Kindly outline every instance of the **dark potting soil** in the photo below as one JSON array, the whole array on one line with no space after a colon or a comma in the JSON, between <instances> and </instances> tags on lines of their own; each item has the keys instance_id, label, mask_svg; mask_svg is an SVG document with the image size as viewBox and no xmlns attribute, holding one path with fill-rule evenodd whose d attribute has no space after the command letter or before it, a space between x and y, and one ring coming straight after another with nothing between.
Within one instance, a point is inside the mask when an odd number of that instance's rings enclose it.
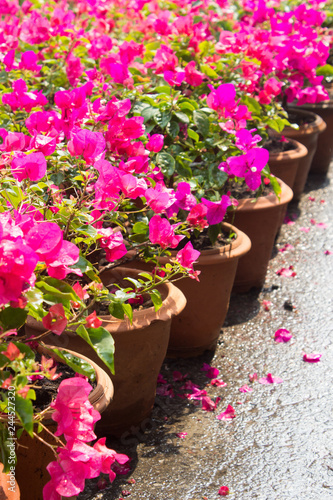
<instances>
[{"instance_id":1,"label":"dark potting soil","mask_svg":"<svg viewBox=\"0 0 333 500\"><path fill-rule=\"evenodd\" d=\"M300 116L292 111L288 111L288 119L291 124L296 124L299 126L306 125L312 123L317 119L311 115Z\"/></svg>"},{"instance_id":2,"label":"dark potting soil","mask_svg":"<svg viewBox=\"0 0 333 500\"><path fill-rule=\"evenodd\" d=\"M225 186L226 191L229 192L231 197L237 199L235 200L248 199L255 198L261 196L266 196L273 192L273 187L269 184L262 187L256 192L249 189L245 183L238 183L232 180L228 180Z\"/></svg>"},{"instance_id":3,"label":"dark potting soil","mask_svg":"<svg viewBox=\"0 0 333 500\"><path fill-rule=\"evenodd\" d=\"M267 149L270 153L275 154L293 150L297 148L291 141L286 140L282 141L278 138L271 138L263 144L263 148Z\"/></svg>"}]
</instances>

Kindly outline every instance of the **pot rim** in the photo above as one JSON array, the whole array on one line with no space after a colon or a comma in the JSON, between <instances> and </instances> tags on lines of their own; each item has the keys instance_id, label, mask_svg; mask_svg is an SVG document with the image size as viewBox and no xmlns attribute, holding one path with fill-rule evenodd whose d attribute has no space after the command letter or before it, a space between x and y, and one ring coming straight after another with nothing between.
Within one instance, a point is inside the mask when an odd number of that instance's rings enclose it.
<instances>
[{"instance_id":1,"label":"pot rim","mask_svg":"<svg viewBox=\"0 0 333 500\"><path fill-rule=\"evenodd\" d=\"M251 242L248 236L242 231L233 225L225 222L222 222L222 227L231 230L237 234L237 238L227 245L212 249L202 250L198 259L196 262L198 266L205 265L212 265L222 261L238 258L248 252L251 247ZM169 263L170 257L161 257L159 261L163 264ZM171 253L171 257L175 257L177 253L174 249Z\"/></svg>"},{"instance_id":2,"label":"pot rim","mask_svg":"<svg viewBox=\"0 0 333 500\"><path fill-rule=\"evenodd\" d=\"M276 206L282 206L290 202L293 197L293 192L291 188L284 182L280 179L276 178L280 185L281 189L280 199L276 196L274 192L267 195L257 198L248 198L240 199L235 211L240 210L245 211L260 210L269 208L273 208Z\"/></svg>"},{"instance_id":3,"label":"pot rim","mask_svg":"<svg viewBox=\"0 0 333 500\"><path fill-rule=\"evenodd\" d=\"M296 159L300 159L304 157L308 154L308 149L302 144L294 139L292 139L288 137L288 142L291 142L295 147L294 149L282 152L276 153L269 153L269 158L268 165L270 161L278 161L290 159L291 160Z\"/></svg>"},{"instance_id":4,"label":"pot rim","mask_svg":"<svg viewBox=\"0 0 333 500\"><path fill-rule=\"evenodd\" d=\"M287 111L291 111L302 116L306 115L310 115L315 117L315 121L301 125L299 129L295 129L289 126L285 127L289 135L288 137L295 135L295 136L301 134L307 135L311 134L320 133L324 131L327 127L326 122L322 118L322 117L312 111L291 106L287 108Z\"/></svg>"}]
</instances>

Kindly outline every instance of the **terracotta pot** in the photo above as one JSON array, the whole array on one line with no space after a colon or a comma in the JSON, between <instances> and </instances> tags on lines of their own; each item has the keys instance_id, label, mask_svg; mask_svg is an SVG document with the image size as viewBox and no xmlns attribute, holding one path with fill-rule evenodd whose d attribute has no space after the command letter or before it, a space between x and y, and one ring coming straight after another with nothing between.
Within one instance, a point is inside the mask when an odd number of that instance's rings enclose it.
<instances>
[{"instance_id":1,"label":"terracotta pot","mask_svg":"<svg viewBox=\"0 0 333 500\"><path fill-rule=\"evenodd\" d=\"M269 165L272 174L273 174L280 179L285 183L292 189L295 183L298 182L297 177L298 171L302 169L301 165L301 161L307 156L308 152L307 148L302 144L294 140L290 139L290 142L294 145L294 149L287 151L279 153L270 153L268 165Z\"/></svg>"},{"instance_id":2,"label":"terracotta pot","mask_svg":"<svg viewBox=\"0 0 333 500\"><path fill-rule=\"evenodd\" d=\"M294 194L294 200L299 200L300 196L303 192L313 159L317 149L319 135L324 132L326 128L326 124L322 118L318 115L309 111L304 110L297 108L288 108L288 111L291 112L301 118L312 118L313 121L300 125L298 130L291 127L286 127L283 131L283 135L296 141L304 145L308 151L307 155L300 159L294 183L292 187Z\"/></svg>"},{"instance_id":3,"label":"terracotta pot","mask_svg":"<svg viewBox=\"0 0 333 500\"><path fill-rule=\"evenodd\" d=\"M261 288L264 283L270 257L273 249L275 238L280 227L289 201L291 201L293 194L292 190L283 182L279 180L281 187L280 201L274 193L256 199L241 199L234 213L234 217L233 221L236 226L248 235L252 243L251 250L244 256L240 258L237 269L233 291L240 292L248 292L252 287Z\"/></svg>"},{"instance_id":4,"label":"terracotta pot","mask_svg":"<svg viewBox=\"0 0 333 500\"><path fill-rule=\"evenodd\" d=\"M18 484L15 479L14 475L10 476L3 472L3 465L4 464L0 463L0 500L20 500L20 490Z\"/></svg>"},{"instance_id":5,"label":"terracotta pot","mask_svg":"<svg viewBox=\"0 0 333 500\"><path fill-rule=\"evenodd\" d=\"M43 500L42 490L44 486L50 479L49 473L47 472L46 467L50 462L55 460L55 456L49 448L36 438L32 438L24 431L18 442L19 445L16 449L17 461L15 474L20 487L22 500ZM89 396L89 400L96 410L103 412L111 401L113 394L113 386L111 381L106 372L89 359L75 352L66 350L90 363L94 368L96 372L96 386ZM55 432L58 425L51 419L53 410L49 410L46 414L43 424L47 426L50 431ZM43 439L52 444L57 444L50 434L44 430L38 435ZM41 351L54 357L54 355L48 353L47 348ZM72 496L72 500L76 498Z\"/></svg>"},{"instance_id":6,"label":"terracotta pot","mask_svg":"<svg viewBox=\"0 0 333 500\"><path fill-rule=\"evenodd\" d=\"M119 320L110 316L99 316L103 322L103 326L111 333L115 343L115 376L106 370L112 380L115 390L114 399L96 426L96 432L100 435L119 435L140 425L150 414L153 407L156 393L157 378L167 350L170 334L171 319L185 308L186 300L182 292L169 282L159 286L163 301L161 308L156 313L153 307L141 310L134 310L132 326L128 319ZM67 331L61 335L72 349L86 355L100 365L104 366L92 348L82 339L73 332ZM121 282L125 276L137 277L140 270L117 268L100 275L104 285ZM35 321L28 321L30 334L33 330L43 330L43 326ZM46 343L56 343L58 337L52 334L42 340ZM129 282L125 282L128 287Z\"/></svg>"},{"instance_id":7,"label":"terracotta pot","mask_svg":"<svg viewBox=\"0 0 333 500\"><path fill-rule=\"evenodd\" d=\"M224 224L225 229L230 229L237 234L237 238L231 244L224 247L208 250L203 250L194 268L200 272L199 281L189 278L184 278L178 281L177 285L185 295L187 302L185 309L172 320L170 339L167 356L172 357L183 357L198 356L208 349L212 350L216 347L217 341L228 310L230 297L239 258L247 253L251 247L250 238L237 228L228 224ZM162 257L160 261L163 266L170 260L166 257ZM170 255L175 256L177 252L173 251Z\"/></svg>"},{"instance_id":8,"label":"terracotta pot","mask_svg":"<svg viewBox=\"0 0 333 500\"><path fill-rule=\"evenodd\" d=\"M310 174L323 175L327 174L333 155L333 97L331 97L330 101L325 101L314 104L305 104L299 107L302 109L308 110L318 115L323 119L327 126L325 131L319 135L317 149L312 161L310 169Z\"/></svg>"}]
</instances>

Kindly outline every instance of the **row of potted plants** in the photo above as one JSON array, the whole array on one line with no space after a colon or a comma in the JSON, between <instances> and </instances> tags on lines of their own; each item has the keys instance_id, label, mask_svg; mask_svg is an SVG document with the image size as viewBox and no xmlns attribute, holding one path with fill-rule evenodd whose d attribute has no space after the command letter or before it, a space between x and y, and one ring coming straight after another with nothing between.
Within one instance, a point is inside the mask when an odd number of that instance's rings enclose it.
<instances>
[{"instance_id":1,"label":"row of potted plants","mask_svg":"<svg viewBox=\"0 0 333 500\"><path fill-rule=\"evenodd\" d=\"M128 458L106 448L103 438L88 446L97 436L120 433L141 422L153 407L158 373L165 356L193 356L215 346L227 312L231 290L245 291L263 285L273 243L296 185L298 198L303 190L324 122L317 116L308 120L285 104L313 105L328 100L322 77L330 78L329 53L331 30L323 25L325 18L315 3L311 6L296 2L213 2L105 1L18 2L6 0L1 7L1 63L0 289L1 385L0 444L4 469L12 482L16 476L23 498L56 499L75 496L84 489L84 480L105 473L112 480ZM52 408L41 409L36 399L46 379L57 380L65 363L79 375L62 381ZM32 440L44 446L48 473L43 475L44 488L26 481L40 465L28 461ZM96 366L105 367L98 377L92 398L88 399ZM101 404L99 390L103 378L108 388ZM287 155L286 178L278 164ZM305 146L281 136L281 132L303 142ZM88 357L94 366L93 372L88 363L75 353ZM295 133L294 122L300 115L302 123Z\"/></svg>"}]
</instances>

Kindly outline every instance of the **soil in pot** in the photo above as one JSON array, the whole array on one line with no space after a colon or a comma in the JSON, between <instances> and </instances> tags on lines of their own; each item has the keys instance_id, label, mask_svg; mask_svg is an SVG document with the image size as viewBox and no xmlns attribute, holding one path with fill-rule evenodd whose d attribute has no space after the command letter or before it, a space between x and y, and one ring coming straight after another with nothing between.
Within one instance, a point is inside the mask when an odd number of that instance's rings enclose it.
<instances>
[{"instance_id":1,"label":"soil in pot","mask_svg":"<svg viewBox=\"0 0 333 500\"><path fill-rule=\"evenodd\" d=\"M239 260L233 291L238 292L246 292L253 288L261 288L264 283L269 261L274 245L276 235L281 225L287 206L293 195L292 191L283 181L279 180L281 187L280 201L274 193L254 199L239 199L239 204L233 214L228 215L235 225L248 235L251 240L252 244L251 250Z\"/></svg>"}]
</instances>

